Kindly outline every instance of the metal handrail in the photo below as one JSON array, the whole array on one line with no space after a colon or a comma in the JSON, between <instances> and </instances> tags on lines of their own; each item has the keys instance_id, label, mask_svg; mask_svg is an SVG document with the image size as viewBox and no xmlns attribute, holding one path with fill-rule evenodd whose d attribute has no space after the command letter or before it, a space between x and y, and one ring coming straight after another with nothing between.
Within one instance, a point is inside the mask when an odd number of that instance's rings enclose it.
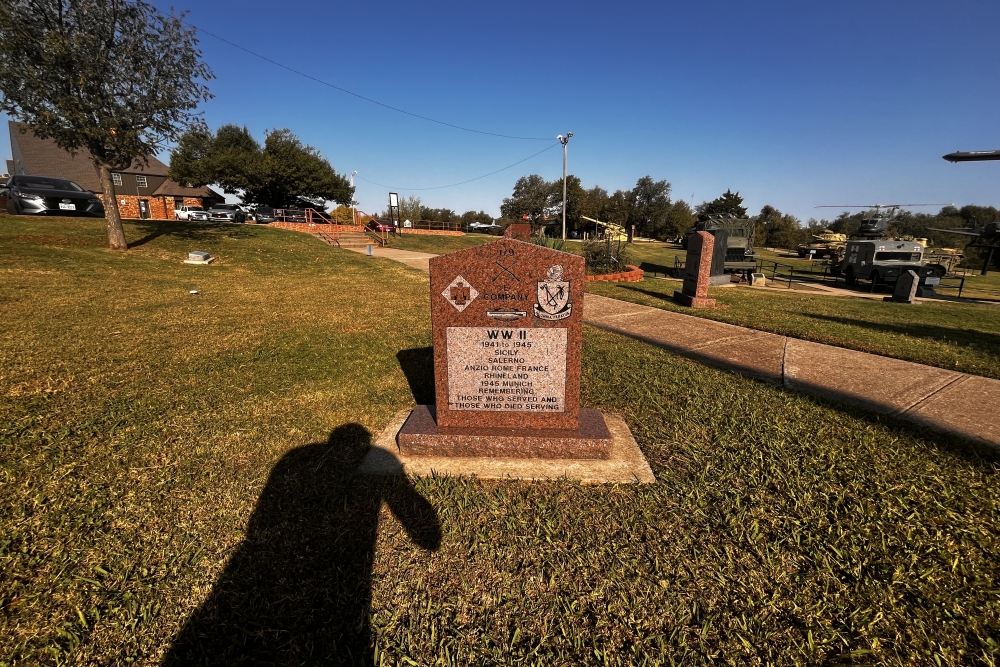
<instances>
[{"instance_id":1,"label":"metal handrail","mask_svg":"<svg viewBox=\"0 0 1000 667\"><path fill-rule=\"evenodd\" d=\"M363 232L368 236L379 242L380 246L384 247L388 245L388 232L384 231L377 231L370 229L366 227Z\"/></svg>"},{"instance_id":2,"label":"metal handrail","mask_svg":"<svg viewBox=\"0 0 1000 667\"><path fill-rule=\"evenodd\" d=\"M787 282L787 288L790 289L794 275L795 267L791 265L781 263L771 260L757 259L757 273L765 273L764 264L768 261L771 265L771 280L773 281L779 275L779 267L785 267L788 269Z\"/></svg>"}]
</instances>

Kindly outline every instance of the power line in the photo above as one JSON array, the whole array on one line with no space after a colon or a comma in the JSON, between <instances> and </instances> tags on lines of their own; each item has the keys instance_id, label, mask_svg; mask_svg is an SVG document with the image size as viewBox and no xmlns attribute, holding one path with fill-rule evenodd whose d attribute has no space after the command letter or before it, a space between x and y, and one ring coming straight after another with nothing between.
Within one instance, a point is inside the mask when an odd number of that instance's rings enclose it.
<instances>
[{"instance_id":1,"label":"power line","mask_svg":"<svg viewBox=\"0 0 1000 667\"><path fill-rule=\"evenodd\" d=\"M464 127L411 112L378 101L328 82L288 66L255 52L195 25L181 19L184 24L231 46L274 65L328 87L371 103L406 115L463 131L496 137L519 140L530 140L547 141L551 138L514 136L490 132Z\"/></svg>"},{"instance_id":2,"label":"power line","mask_svg":"<svg viewBox=\"0 0 1000 667\"><path fill-rule=\"evenodd\" d=\"M421 188L407 188L387 185L375 182L357 175L355 177L368 183L393 190L416 191L421 191L443 189L465 184L482 179L500 172L504 171L533 158L561 144L556 143L538 152L519 161L490 173L457 183L447 185Z\"/></svg>"}]
</instances>

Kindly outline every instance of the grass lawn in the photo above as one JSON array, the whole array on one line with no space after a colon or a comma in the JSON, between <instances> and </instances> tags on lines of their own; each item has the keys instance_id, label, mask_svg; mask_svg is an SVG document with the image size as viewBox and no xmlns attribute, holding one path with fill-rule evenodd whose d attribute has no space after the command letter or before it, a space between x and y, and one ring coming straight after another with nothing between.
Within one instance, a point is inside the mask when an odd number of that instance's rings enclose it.
<instances>
[{"instance_id":1,"label":"grass lawn","mask_svg":"<svg viewBox=\"0 0 1000 667\"><path fill-rule=\"evenodd\" d=\"M308 664L370 660L386 665L465 664L995 664L1000 648L1000 464L994 455L914 426L719 371L610 333L584 328L583 403L624 415L658 478L656 485L583 487L568 481L542 483L368 478L352 473L370 440L397 410L430 393L430 332L426 275L397 263L332 248L307 235L265 228L150 222L125 224L132 251L106 251L102 221L0 217L0 663L7 665L142 664ZM179 260L196 248L219 256L212 266L184 266Z\"/></svg>"},{"instance_id":2,"label":"grass lawn","mask_svg":"<svg viewBox=\"0 0 1000 667\"><path fill-rule=\"evenodd\" d=\"M721 304L717 309L693 310L675 304L671 295L681 286L677 280L646 280L640 283L615 283L593 282L587 284L588 291L614 298L808 340L1000 379L1000 307L989 305L926 301L917 307L856 298L845 298L809 294L794 290L765 291L743 287L712 287L709 294Z\"/></svg>"}]
</instances>

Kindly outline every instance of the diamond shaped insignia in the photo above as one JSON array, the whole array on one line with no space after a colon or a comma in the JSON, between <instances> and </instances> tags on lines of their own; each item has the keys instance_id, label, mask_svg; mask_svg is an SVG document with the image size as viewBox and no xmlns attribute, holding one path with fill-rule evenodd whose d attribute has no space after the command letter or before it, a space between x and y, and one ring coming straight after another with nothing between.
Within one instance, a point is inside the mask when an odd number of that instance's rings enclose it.
<instances>
[{"instance_id":1,"label":"diamond shaped insignia","mask_svg":"<svg viewBox=\"0 0 1000 667\"><path fill-rule=\"evenodd\" d=\"M445 289L441 295L461 313L467 306L479 296L479 292L473 287L459 274Z\"/></svg>"}]
</instances>

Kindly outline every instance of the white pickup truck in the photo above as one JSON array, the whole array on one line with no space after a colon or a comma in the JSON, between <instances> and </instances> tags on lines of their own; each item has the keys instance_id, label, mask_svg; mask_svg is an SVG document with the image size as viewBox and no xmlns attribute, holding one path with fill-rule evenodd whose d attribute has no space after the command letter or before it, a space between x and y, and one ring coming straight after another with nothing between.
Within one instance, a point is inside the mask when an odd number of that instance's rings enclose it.
<instances>
[{"instance_id":1,"label":"white pickup truck","mask_svg":"<svg viewBox=\"0 0 1000 667\"><path fill-rule=\"evenodd\" d=\"M200 220L207 221L209 217L208 213L199 206L182 206L179 208L175 209L175 218L178 220Z\"/></svg>"}]
</instances>

